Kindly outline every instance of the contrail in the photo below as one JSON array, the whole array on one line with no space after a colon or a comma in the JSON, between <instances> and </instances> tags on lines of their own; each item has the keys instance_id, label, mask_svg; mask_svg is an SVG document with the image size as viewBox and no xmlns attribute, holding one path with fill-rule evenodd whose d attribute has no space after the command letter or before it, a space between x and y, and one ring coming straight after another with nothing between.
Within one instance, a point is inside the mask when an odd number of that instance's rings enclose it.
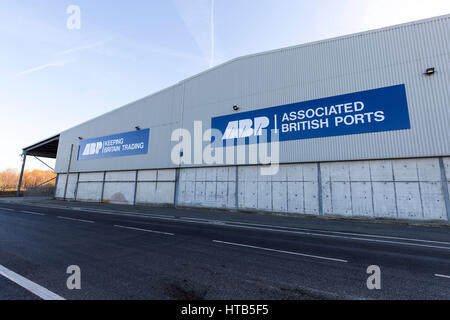
<instances>
[{"instance_id":1,"label":"contrail","mask_svg":"<svg viewBox=\"0 0 450 320\"><path fill-rule=\"evenodd\" d=\"M215 0L211 0L211 53L210 68L214 66L215 52L215 37L214 33L215 33L214 14L215 4Z\"/></svg>"}]
</instances>

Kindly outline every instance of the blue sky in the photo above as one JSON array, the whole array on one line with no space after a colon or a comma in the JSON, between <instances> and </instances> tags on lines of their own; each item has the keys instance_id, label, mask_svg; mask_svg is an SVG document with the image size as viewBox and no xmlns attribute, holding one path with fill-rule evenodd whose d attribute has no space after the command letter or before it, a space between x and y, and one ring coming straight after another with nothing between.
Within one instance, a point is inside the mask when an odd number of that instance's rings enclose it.
<instances>
[{"instance_id":1,"label":"blue sky","mask_svg":"<svg viewBox=\"0 0 450 320\"><path fill-rule=\"evenodd\" d=\"M94 117L155 92L209 68L211 63L211 0L108 0L14 0L0 0L0 109L1 115L0 170L19 167L22 148ZM214 66L239 56L333 37L450 13L450 0L316 0L215 0L214 29ZM81 30L69 30L65 24L69 16L66 12L69 5L78 5L81 10ZM27 162L27 168L45 168L35 160Z\"/></svg>"}]
</instances>

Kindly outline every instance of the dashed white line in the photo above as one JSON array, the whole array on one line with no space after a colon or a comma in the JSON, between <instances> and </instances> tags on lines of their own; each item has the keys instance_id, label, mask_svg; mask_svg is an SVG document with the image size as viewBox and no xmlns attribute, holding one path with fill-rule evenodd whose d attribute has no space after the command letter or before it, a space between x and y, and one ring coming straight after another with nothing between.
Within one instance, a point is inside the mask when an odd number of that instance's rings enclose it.
<instances>
[{"instance_id":1,"label":"dashed white line","mask_svg":"<svg viewBox=\"0 0 450 320\"><path fill-rule=\"evenodd\" d=\"M74 221L88 223L95 223L94 221L79 219L72 218L60 216L57 216L57 218L61 219Z\"/></svg>"},{"instance_id":2,"label":"dashed white line","mask_svg":"<svg viewBox=\"0 0 450 320\"><path fill-rule=\"evenodd\" d=\"M27 211L21 211L19 212L33 215L41 216L45 216L45 214L35 212Z\"/></svg>"},{"instance_id":3,"label":"dashed white line","mask_svg":"<svg viewBox=\"0 0 450 320\"><path fill-rule=\"evenodd\" d=\"M435 274L436 277L445 278L450 279L450 276L446 275L439 274Z\"/></svg>"},{"instance_id":4,"label":"dashed white line","mask_svg":"<svg viewBox=\"0 0 450 320\"><path fill-rule=\"evenodd\" d=\"M163 232L151 230L138 228L123 226L119 225L115 225L115 227L120 228L133 230L138 231L140 231L152 233L168 235L173 236L175 235L172 233Z\"/></svg>"},{"instance_id":5,"label":"dashed white line","mask_svg":"<svg viewBox=\"0 0 450 320\"><path fill-rule=\"evenodd\" d=\"M0 275L1 275L10 280L37 296L45 300L65 300L64 298L35 283L30 280L25 278L1 265L0 266Z\"/></svg>"},{"instance_id":6,"label":"dashed white line","mask_svg":"<svg viewBox=\"0 0 450 320\"><path fill-rule=\"evenodd\" d=\"M345 263L349 262L346 260L333 258L321 256L305 254L302 253L279 250L268 248L254 246L242 244L228 242L216 240L213 240L213 242L218 243L235 246L243 247L261 250L269 251L287 254L300 256L319 259L332 261Z\"/></svg>"},{"instance_id":7,"label":"dashed white line","mask_svg":"<svg viewBox=\"0 0 450 320\"><path fill-rule=\"evenodd\" d=\"M0 208L0 210L11 211L15 211L13 209L5 208Z\"/></svg>"}]
</instances>

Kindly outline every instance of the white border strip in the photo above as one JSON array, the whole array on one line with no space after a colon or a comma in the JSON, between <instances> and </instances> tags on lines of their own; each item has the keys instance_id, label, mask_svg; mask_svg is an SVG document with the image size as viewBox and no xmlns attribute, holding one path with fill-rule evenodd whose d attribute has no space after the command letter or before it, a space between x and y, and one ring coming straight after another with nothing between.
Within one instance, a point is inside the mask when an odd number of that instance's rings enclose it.
<instances>
[{"instance_id":1,"label":"white border strip","mask_svg":"<svg viewBox=\"0 0 450 320\"><path fill-rule=\"evenodd\" d=\"M8 269L1 265L0 266L0 275L1 275L22 287L37 296L45 300L67 300L62 297L35 283L27 279Z\"/></svg>"}]
</instances>

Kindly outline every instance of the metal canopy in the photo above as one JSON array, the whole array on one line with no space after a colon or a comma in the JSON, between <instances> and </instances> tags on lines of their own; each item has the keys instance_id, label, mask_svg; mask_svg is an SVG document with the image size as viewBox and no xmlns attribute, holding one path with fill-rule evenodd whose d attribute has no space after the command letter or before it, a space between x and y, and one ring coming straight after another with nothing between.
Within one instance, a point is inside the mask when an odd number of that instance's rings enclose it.
<instances>
[{"instance_id":1,"label":"metal canopy","mask_svg":"<svg viewBox=\"0 0 450 320\"><path fill-rule=\"evenodd\" d=\"M33 145L23 149L24 154L28 156L32 156L57 159L56 158L60 135L59 134L50 138L37 143Z\"/></svg>"}]
</instances>

